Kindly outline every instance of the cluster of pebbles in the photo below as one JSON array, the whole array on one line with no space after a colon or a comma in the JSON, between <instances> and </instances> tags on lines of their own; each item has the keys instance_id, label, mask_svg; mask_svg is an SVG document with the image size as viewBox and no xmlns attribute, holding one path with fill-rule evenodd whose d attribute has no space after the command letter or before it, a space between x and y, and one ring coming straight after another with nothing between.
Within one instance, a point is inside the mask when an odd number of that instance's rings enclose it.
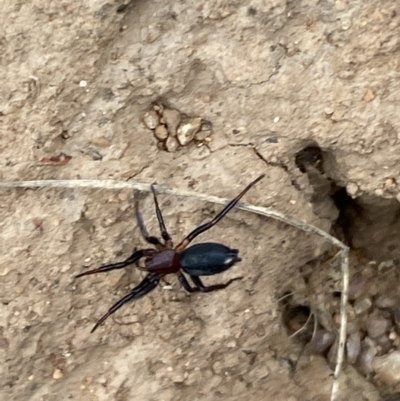
<instances>
[{"instance_id":1,"label":"cluster of pebbles","mask_svg":"<svg viewBox=\"0 0 400 401\"><path fill-rule=\"evenodd\" d=\"M208 121L204 120L199 117L191 117L181 113L178 110L166 108L160 103L152 104L152 108L143 115L142 121L146 128L150 129L153 133L158 142L160 149L170 152L176 152L180 146L185 146L194 141L200 146L212 141L212 124Z\"/></svg>"},{"instance_id":2,"label":"cluster of pebbles","mask_svg":"<svg viewBox=\"0 0 400 401\"><path fill-rule=\"evenodd\" d=\"M347 339L345 348L346 358L346 363L354 366L363 374L370 379L379 387L398 387L400 391L400 295L398 290L400 271L400 261L388 261L377 265L369 264L360 272L351 277L349 288L349 300L347 308ZM315 331L312 317L302 316L302 323L297 325L296 330L302 325L301 331L308 333L303 338L308 344L312 353L324 355L331 366L335 366L338 347L338 335L340 324L340 288L341 284L338 280L337 291L333 291L330 287L329 296L320 294L320 299L313 288L315 298L309 309L315 314L318 325ZM289 330L289 334L293 334L294 330L289 328L293 321L285 325Z\"/></svg>"}]
</instances>

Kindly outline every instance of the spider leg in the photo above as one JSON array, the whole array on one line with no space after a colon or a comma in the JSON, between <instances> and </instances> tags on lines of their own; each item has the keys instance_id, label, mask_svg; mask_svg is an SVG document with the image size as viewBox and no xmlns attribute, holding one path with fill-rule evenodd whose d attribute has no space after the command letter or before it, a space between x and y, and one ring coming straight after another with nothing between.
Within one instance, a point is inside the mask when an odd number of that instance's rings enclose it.
<instances>
[{"instance_id":1,"label":"spider leg","mask_svg":"<svg viewBox=\"0 0 400 401\"><path fill-rule=\"evenodd\" d=\"M166 248L172 248L172 243L171 238L168 232L167 231L164 221L161 210L159 206L155 190L153 185L152 184L151 188L153 195L156 211L157 218L158 220L162 238L166 243Z\"/></svg>"},{"instance_id":2,"label":"spider leg","mask_svg":"<svg viewBox=\"0 0 400 401\"><path fill-rule=\"evenodd\" d=\"M107 272L109 271L123 268L134 263L143 257L148 256L152 256L157 251L153 249L145 249L143 250L137 250L128 258L125 261L106 265L79 274L74 277L77 278L88 275Z\"/></svg>"},{"instance_id":3,"label":"spider leg","mask_svg":"<svg viewBox=\"0 0 400 401\"><path fill-rule=\"evenodd\" d=\"M209 286L205 286L199 277L194 276L190 276L191 279L200 292L210 292L219 290L224 289L229 286L232 282L243 279L243 277L237 277L232 279L227 282L222 284L218 284Z\"/></svg>"},{"instance_id":4,"label":"spider leg","mask_svg":"<svg viewBox=\"0 0 400 401\"><path fill-rule=\"evenodd\" d=\"M145 226L144 221L140 212L139 207L139 203L135 201L135 207L137 223L138 226L141 234L144 239L149 243L153 245L155 245L158 250L162 250L166 248L165 247L160 241L157 237L151 236L149 234Z\"/></svg>"},{"instance_id":5,"label":"spider leg","mask_svg":"<svg viewBox=\"0 0 400 401\"><path fill-rule=\"evenodd\" d=\"M184 289L190 293L199 292L210 292L220 290L225 288L229 286L234 281L242 279L242 277L234 278L228 281L227 283L208 286L205 286L202 282L199 277L190 276L195 286L196 287L192 287L189 283L185 276L181 273L178 274L178 279L183 287L184 287Z\"/></svg>"},{"instance_id":6,"label":"spider leg","mask_svg":"<svg viewBox=\"0 0 400 401\"><path fill-rule=\"evenodd\" d=\"M177 276L180 283L184 288L187 292L191 293L195 292L199 292L199 290L196 286L195 288L191 287L191 286L185 276L181 273L180 272Z\"/></svg>"},{"instance_id":7,"label":"spider leg","mask_svg":"<svg viewBox=\"0 0 400 401\"><path fill-rule=\"evenodd\" d=\"M184 238L181 243L177 245L175 249L179 252L183 251L191 241L199 235L208 230L216 224L233 208L234 208L241 198L245 195L247 191L263 178L264 178L265 174L263 174L253 181L235 198L228 203L212 220L200 226L195 229Z\"/></svg>"},{"instance_id":8,"label":"spider leg","mask_svg":"<svg viewBox=\"0 0 400 401\"><path fill-rule=\"evenodd\" d=\"M111 307L108 311L96 324L91 331L92 334L109 316L115 312L120 308L126 303L133 300L138 299L146 295L156 288L160 281L160 276L158 275L148 274L139 285L132 289L130 293L126 295Z\"/></svg>"}]
</instances>

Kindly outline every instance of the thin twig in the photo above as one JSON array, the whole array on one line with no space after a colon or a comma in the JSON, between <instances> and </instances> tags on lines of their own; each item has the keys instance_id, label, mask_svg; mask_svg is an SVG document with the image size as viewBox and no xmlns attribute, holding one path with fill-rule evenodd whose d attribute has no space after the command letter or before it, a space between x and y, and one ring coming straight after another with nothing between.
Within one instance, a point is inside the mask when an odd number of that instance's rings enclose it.
<instances>
[{"instance_id":1,"label":"thin twig","mask_svg":"<svg viewBox=\"0 0 400 401\"><path fill-rule=\"evenodd\" d=\"M309 322L314 315L315 314L310 313L306 321L303 325L303 326L299 328L299 329L289 336L289 338L293 338L301 332L306 329L307 326ZM315 319L314 319L315 321L317 320Z\"/></svg>"},{"instance_id":2,"label":"thin twig","mask_svg":"<svg viewBox=\"0 0 400 401\"><path fill-rule=\"evenodd\" d=\"M330 401L337 401L339 392L339 378L344 358L344 353L346 337L347 316L346 309L348 298L349 274L349 248L339 240L318 228L295 219L291 216L287 216L271 208L256 206L241 202L236 206L240 209L260 215L273 218L304 231L319 235L340 249L339 255L341 258L342 282L342 288L340 312L340 319L339 344L333 382L331 397ZM20 181L0 182L0 188L88 188L111 189L130 189L149 192L151 191L150 184L136 182L132 182L109 180L40 180L38 181ZM226 204L229 200L225 198L221 198L184 190L170 188L160 185L154 185L155 189L157 193L194 198L218 204Z\"/></svg>"}]
</instances>

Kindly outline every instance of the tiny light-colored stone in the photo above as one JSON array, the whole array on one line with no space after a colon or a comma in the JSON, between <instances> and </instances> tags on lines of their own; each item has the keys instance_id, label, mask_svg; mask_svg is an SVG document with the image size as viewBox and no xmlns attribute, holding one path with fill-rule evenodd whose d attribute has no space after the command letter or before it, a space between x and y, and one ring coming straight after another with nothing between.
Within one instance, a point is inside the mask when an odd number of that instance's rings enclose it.
<instances>
[{"instance_id":1,"label":"tiny light-colored stone","mask_svg":"<svg viewBox=\"0 0 400 401\"><path fill-rule=\"evenodd\" d=\"M394 178L390 177L385 180L384 187L387 189L392 189L396 187L396 180Z\"/></svg>"},{"instance_id":2,"label":"tiny light-colored stone","mask_svg":"<svg viewBox=\"0 0 400 401\"><path fill-rule=\"evenodd\" d=\"M168 152L176 152L179 146L179 144L176 138L171 136L169 137L168 137L165 144Z\"/></svg>"},{"instance_id":3,"label":"tiny light-colored stone","mask_svg":"<svg viewBox=\"0 0 400 401\"><path fill-rule=\"evenodd\" d=\"M357 184L351 182L346 185L346 190L349 196L354 197L356 196L359 189L357 185Z\"/></svg>"},{"instance_id":4,"label":"tiny light-colored stone","mask_svg":"<svg viewBox=\"0 0 400 401\"><path fill-rule=\"evenodd\" d=\"M97 146L103 147L105 148L110 146L111 144L111 143L108 139L103 136L99 136L101 137L97 137L93 138L92 143Z\"/></svg>"},{"instance_id":5,"label":"tiny light-colored stone","mask_svg":"<svg viewBox=\"0 0 400 401\"><path fill-rule=\"evenodd\" d=\"M383 190L379 188L375 190L374 193L376 196L383 196Z\"/></svg>"},{"instance_id":6,"label":"tiny light-colored stone","mask_svg":"<svg viewBox=\"0 0 400 401\"><path fill-rule=\"evenodd\" d=\"M145 113L142 119L143 122L146 127L152 130L156 128L158 126L159 122L159 117L157 113L155 111L151 110L151 111Z\"/></svg>"},{"instance_id":7,"label":"tiny light-colored stone","mask_svg":"<svg viewBox=\"0 0 400 401\"><path fill-rule=\"evenodd\" d=\"M213 369L216 374L220 374L222 370L222 367L221 362L217 361L213 364Z\"/></svg>"},{"instance_id":8,"label":"tiny light-colored stone","mask_svg":"<svg viewBox=\"0 0 400 401\"><path fill-rule=\"evenodd\" d=\"M354 305L354 310L356 314L357 315L358 315L362 314L370 309L372 305L372 302L370 298L367 297L363 298L357 299Z\"/></svg>"},{"instance_id":9,"label":"tiny light-colored stone","mask_svg":"<svg viewBox=\"0 0 400 401\"><path fill-rule=\"evenodd\" d=\"M168 137L168 132L167 128L163 125L158 125L155 129L154 133L157 138L158 139L162 141L166 140Z\"/></svg>"},{"instance_id":10,"label":"tiny light-colored stone","mask_svg":"<svg viewBox=\"0 0 400 401\"><path fill-rule=\"evenodd\" d=\"M53 373L53 379L57 380L63 377L63 372L59 369L55 369Z\"/></svg>"},{"instance_id":11,"label":"tiny light-colored stone","mask_svg":"<svg viewBox=\"0 0 400 401\"><path fill-rule=\"evenodd\" d=\"M128 198L128 196L126 192L120 192L118 195L119 200L122 200L120 201L125 202Z\"/></svg>"},{"instance_id":12,"label":"tiny light-colored stone","mask_svg":"<svg viewBox=\"0 0 400 401\"><path fill-rule=\"evenodd\" d=\"M324 113L327 115L332 115L334 113L334 109L331 107L327 107L324 109Z\"/></svg>"},{"instance_id":13,"label":"tiny light-colored stone","mask_svg":"<svg viewBox=\"0 0 400 401\"><path fill-rule=\"evenodd\" d=\"M368 321L367 330L368 336L373 339L375 339L383 335L387 332L390 327L390 323L388 320L378 317L370 317Z\"/></svg>"},{"instance_id":14,"label":"tiny light-colored stone","mask_svg":"<svg viewBox=\"0 0 400 401\"><path fill-rule=\"evenodd\" d=\"M390 354L381 357L377 357L373 360L372 365L374 369L378 379L383 382L390 385L396 384L400 382L400 351L395 351Z\"/></svg>"},{"instance_id":15,"label":"tiny light-colored stone","mask_svg":"<svg viewBox=\"0 0 400 401\"><path fill-rule=\"evenodd\" d=\"M80 87L85 88L87 85L87 81L83 80L82 79L79 83L79 85Z\"/></svg>"},{"instance_id":16,"label":"tiny light-colored stone","mask_svg":"<svg viewBox=\"0 0 400 401\"><path fill-rule=\"evenodd\" d=\"M342 19L342 28L343 30L347 30L351 28L352 24L352 22L351 18L347 17L346 17Z\"/></svg>"},{"instance_id":17,"label":"tiny light-colored stone","mask_svg":"<svg viewBox=\"0 0 400 401\"><path fill-rule=\"evenodd\" d=\"M368 102L372 101L375 97L375 95L373 91L369 88L365 94L363 98L364 100L364 101Z\"/></svg>"},{"instance_id":18,"label":"tiny light-colored stone","mask_svg":"<svg viewBox=\"0 0 400 401\"><path fill-rule=\"evenodd\" d=\"M189 118L184 120L179 127L177 131L177 136L179 143L183 146L187 144L191 141L192 141L195 135L200 129L202 121L203 120L199 117L195 117L197 118Z\"/></svg>"}]
</instances>

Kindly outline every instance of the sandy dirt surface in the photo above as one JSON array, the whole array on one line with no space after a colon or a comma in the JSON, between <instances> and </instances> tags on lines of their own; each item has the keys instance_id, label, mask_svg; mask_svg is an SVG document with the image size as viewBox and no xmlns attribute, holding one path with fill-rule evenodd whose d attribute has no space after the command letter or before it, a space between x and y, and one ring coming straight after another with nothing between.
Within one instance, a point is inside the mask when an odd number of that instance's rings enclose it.
<instances>
[{"instance_id":1,"label":"sandy dirt surface","mask_svg":"<svg viewBox=\"0 0 400 401\"><path fill-rule=\"evenodd\" d=\"M0 118L1 180L76 179L112 179L164 184L173 187L223 197L232 197L263 172L267 176L244 197L248 203L272 207L329 232L339 213L329 194L316 191L315 175L303 173L295 162L296 154L311 143L324 151L324 175L358 202L343 212L341 232L355 249L351 267L361 273L363 264L400 258L399 194L400 170L400 115L397 108L400 94L400 5L392 1L271 0L235 1L84 1L4 0L0 12ZM134 194L129 190L84 189L12 189L0 191L0 259L1 307L0 320L0 399L24 401L81 400L229 400L324 401L330 398L332 371L324 356L302 351L305 344L286 335L279 298L289 292L309 294L303 266L320 266L319 276L333 278L332 263L314 263L333 251L327 242L276 221L236 210L198 240L218 241L239 249L243 261L222 275L204 279L208 283L224 282L233 277L244 277L222 292L187 295L174 276L147 297L120 310L93 334L89 334L96 320L143 277L143 272L132 268L75 280L74 274L128 257L135 247L145 247L134 220ZM192 143L171 153L159 149L156 140L140 119L156 100L191 116L199 116L213 124L212 141L202 146ZM214 216L220 206L175 196L159 196L169 233L178 242L187 232ZM362 372L355 366L346 364L341 380L340 400L381 400L382 382L372 380L375 372ZM151 196L141 195L141 209L150 233L159 234ZM72 157L66 164L43 163L50 157L62 154ZM385 285L369 270L369 274L385 292ZM384 278L397 281L396 273Z\"/></svg>"}]
</instances>

